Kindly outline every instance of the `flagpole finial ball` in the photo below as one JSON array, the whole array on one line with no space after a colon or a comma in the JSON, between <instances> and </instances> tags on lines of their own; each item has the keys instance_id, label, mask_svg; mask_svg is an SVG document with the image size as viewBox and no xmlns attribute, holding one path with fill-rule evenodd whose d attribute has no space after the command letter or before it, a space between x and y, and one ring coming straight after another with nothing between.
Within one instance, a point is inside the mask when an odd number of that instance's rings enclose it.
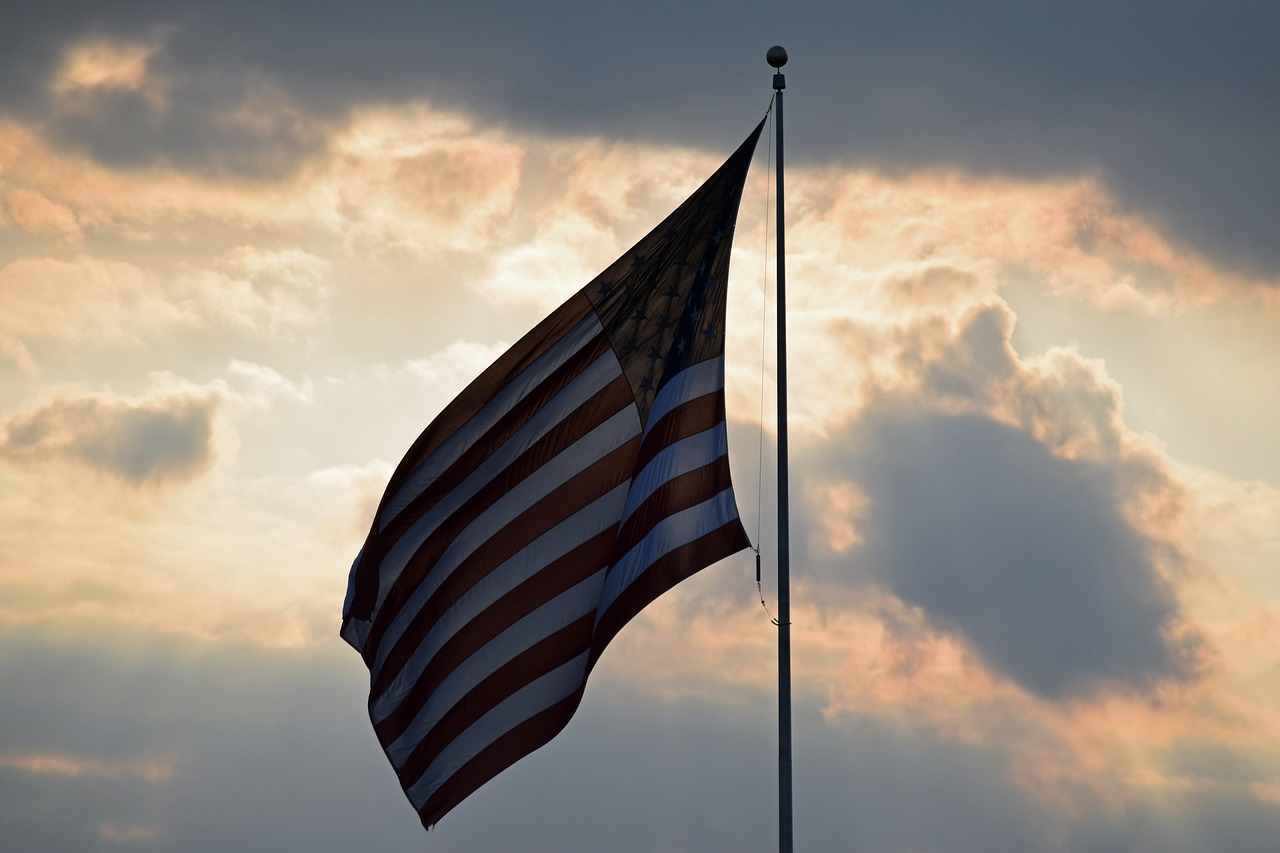
<instances>
[{"instance_id":1,"label":"flagpole finial ball","mask_svg":"<svg viewBox=\"0 0 1280 853\"><path fill-rule=\"evenodd\" d=\"M768 49L766 56L767 61L773 68L780 68L785 65L788 60L788 55L786 50L778 44Z\"/></svg>"}]
</instances>

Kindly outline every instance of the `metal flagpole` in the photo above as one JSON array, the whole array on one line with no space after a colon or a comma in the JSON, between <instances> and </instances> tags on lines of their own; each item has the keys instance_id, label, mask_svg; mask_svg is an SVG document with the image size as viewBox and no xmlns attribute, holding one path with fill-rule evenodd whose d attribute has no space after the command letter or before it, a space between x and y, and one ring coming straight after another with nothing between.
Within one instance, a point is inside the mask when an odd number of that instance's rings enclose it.
<instances>
[{"instance_id":1,"label":"metal flagpole","mask_svg":"<svg viewBox=\"0 0 1280 853\"><path fill-rule=\"evenodd\" d=\"M777 344L778 540L778 612L779 642L778 647L779 705L779 853L791 853L793 847L792 812L791 674L790 643L788 441L787 421L784 204L783 95L786 79L780 70L788 61L788 53L780 45L767 50L766 59L776 70L773 79L776 103L776 223L777 245Z\"/></svg>"}]
</instances>

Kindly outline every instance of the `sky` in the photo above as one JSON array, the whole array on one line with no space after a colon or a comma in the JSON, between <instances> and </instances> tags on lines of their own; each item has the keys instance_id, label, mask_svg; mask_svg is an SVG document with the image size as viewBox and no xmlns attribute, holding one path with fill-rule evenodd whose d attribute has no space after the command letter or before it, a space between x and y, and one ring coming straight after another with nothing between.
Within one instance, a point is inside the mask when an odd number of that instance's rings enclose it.
<instances>
[{"instance_id":1,"label":"sky","mask_svg":"<svg viewBox=\"0 0 1280 853\"><path fill-rule=\"evenodd\" d=\"M337 635L347 572L394 465L421 429L488 362L645 234L709 175L765 114L772 93L766 48L787 47L786 133L796 845L803 850L1265 850L1280 839L1280 392L1280 243L1274 237L1280 202L1280 5L1260 2L650 2L87 3L14 0L0 8L0 841L6 851L750 851L776 845L776 633L757 595L750 551L710 567L653 604L612 642L571 725L423 833L366 719L367 670ZM775 607L773 263L769 144L762 140L742 203L731 268L727 385L732 467L743 519L765 554L764 600Z\"/></svg>"}]
</instances>

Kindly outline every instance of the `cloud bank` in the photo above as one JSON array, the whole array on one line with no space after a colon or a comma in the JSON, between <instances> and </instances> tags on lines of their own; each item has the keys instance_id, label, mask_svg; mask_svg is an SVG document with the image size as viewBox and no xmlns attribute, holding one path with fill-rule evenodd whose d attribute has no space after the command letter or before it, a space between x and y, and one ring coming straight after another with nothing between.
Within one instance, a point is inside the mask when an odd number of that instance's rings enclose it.
<instances>
[{"instance_id":1,"label":"cloud bank","mask_svg":"<svg viewBox=\"0 0 1280 853\"><path fill-rule=\"evenodd\" d=\"M71 461L136 486L188 480L202 475L216 460L214 429L220 399L213 393L175 393L140 399L121 398L113 395L78 392L72 390L15 413L3 422L0 456L27 466L40 466L59 461Z\"/></svg>"}]
</instances>

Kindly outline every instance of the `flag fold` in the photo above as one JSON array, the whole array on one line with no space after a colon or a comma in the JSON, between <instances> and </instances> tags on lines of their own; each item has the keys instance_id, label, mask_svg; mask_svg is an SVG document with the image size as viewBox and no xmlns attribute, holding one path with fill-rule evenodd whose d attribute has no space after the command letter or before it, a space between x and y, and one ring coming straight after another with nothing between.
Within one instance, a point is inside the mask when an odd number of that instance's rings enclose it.
<instances>
[{"instance_id":1,"label":"flag fold","mask_svg":"<svg viewBox=\"0 0 1280 853\"><path fill-rule=\"evenodd\" d=\"M369 712L375 732L423 826L429 827L481 785L555 736L575 713L591 669L608 643L638 611L683 579L750 544L738 516L728 466L724 394L726 288L732 237L745 177L763 122L715 174L653 231L515 344L454 399L415 441L389 482L366 540L351 569L341 632L370 668Z\"/></svg>"}]
</instances>

